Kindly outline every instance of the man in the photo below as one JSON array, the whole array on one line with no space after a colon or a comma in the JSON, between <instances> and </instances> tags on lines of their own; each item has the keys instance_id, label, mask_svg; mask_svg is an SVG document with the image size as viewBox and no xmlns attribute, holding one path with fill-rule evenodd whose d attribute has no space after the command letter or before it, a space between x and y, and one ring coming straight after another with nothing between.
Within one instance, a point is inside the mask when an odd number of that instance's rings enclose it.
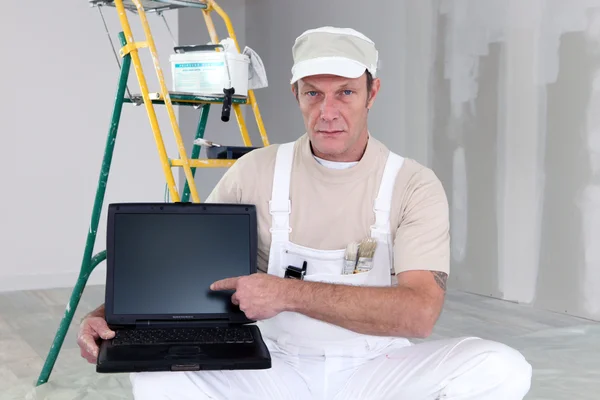
<instances>
[{"instance_id":1,"label":"man","mask_svg":"<svg viewBox=\"0 0 600 400\"><path fill-rule=\"evenodd\" d=\"M227 171L206 201L256 204L259 226L259 273L243 277L233 277L213 283L212 290L235 289L232 301L258 324L271 352L273 365L269 370L144 373L131 375L135 399L389 399L402 400L437 399L522 400L530 388L531 367L518 352L502 344L477 338L460 338L411 344L407 338L425 338L430 334L443 307L449 264L448 204L442 184L430 169L394 154L370 134L366 119L382 84L376 75L378 54L373 42L356 30L325 27L305 32L295 41L292 89L304 118L307 133L294 142L256 150L241 158ZM93 339L112 337L100 309L83 322L80 337L83 356L94 362L98 351ZM348 245L370 237L377 243L370 267L359 273L342 274ZM306 261L307 269L303 280L283 278L287 266L301 266Z\"/></svg>"}]
</instances>

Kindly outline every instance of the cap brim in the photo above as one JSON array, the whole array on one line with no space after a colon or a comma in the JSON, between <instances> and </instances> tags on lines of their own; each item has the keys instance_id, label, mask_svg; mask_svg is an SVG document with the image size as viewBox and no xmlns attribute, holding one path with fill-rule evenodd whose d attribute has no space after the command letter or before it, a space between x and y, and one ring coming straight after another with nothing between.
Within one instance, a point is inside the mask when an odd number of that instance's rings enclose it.
<instances>
[{"instance_id":1,"label":"cap brim","mask_svg":"<svg viewBox=\"0 0 600 400\"><path fill-rule=\"evenodd\" d=\"M294 66L292 70L293 76L291 80L291 84L307 76L319 75L323 75L327 74L340 76L348 78L357 78L363 75L367 68L357 61L345 58L317 58L303 61Z\"/></svg>"}]
</instances>

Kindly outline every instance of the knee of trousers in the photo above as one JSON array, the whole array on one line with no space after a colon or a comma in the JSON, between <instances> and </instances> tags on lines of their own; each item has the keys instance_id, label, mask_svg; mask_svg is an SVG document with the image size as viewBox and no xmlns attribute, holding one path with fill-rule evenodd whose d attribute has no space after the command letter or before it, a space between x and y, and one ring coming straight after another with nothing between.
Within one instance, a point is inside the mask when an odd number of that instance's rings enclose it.
<instances>
[{"instance_id":1,"label":"knee of trousers","mask_svg":"<svg viewBox=\"0 0 600 400\"><path fill-rule=\"evenodd\" d=\"M481 339L467 341L462 351L472 352L473 357L481 358L482 362L478 368L481 372L487 376L494 376L496 381L502 386L502 391L515 396L523 396L531 389L532 367L522 354L514 348L498 342Z\"/></svg>"},{"instance_id":2,"label":"knee of trousers","mask_svg":"<svg viewBox=\"0 0 600 400\"><path fill-rule=\"evenodd\" d=\"M178 393L185 388L189 390L189 380L184 372L145 372L141 373L134 373L130 374L130 380L132 387L132 392L134 400L170 400L175 398L179 398L183 399L188 397L178 397ZM198 389L196 393L185 393L190 398L201 400L210 399L207 395Z\"/></svg>"}]
</instances>

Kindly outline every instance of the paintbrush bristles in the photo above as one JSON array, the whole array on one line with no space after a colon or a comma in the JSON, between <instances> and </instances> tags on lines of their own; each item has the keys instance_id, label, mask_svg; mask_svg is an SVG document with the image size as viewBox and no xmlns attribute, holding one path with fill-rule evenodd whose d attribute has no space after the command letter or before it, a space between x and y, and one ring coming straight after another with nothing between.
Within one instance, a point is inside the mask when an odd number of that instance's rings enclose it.
<instances>
[{"instance_id":1,"label":"paintbrush bristles","mask_svg":"<svg viewBox=\"0 0 600 400\"><path fill-rule=\"evenodd\" d=\"M359 257L372 258L374 255L377 244L376 240L372 238L365 238L359 245L359 252L358 250Z\"/></svg>"},{"instance_id":2,"label":"paintbrush bristles","mask_svg":"<svg viewBox=\"0 0 600 400\"><path fill-rule=\"evenodd\" d=\"M358 256L358 261L354 273L358 273L370 271L373 267L373 259L377 245L377 241L372 238L367 238L359 243Z\"/></svg>"},{"instance_id":3,"label":"paintbrush bristles","mask_svg":"<svg viewBox=\"0 0 600 400\"><path fill-rule=\"evenodd\" d=\"M345 259L348 260L356 260L358 256L359 244L355 242L351 242L346 248L345 255Z\"/></svg>"},{"instance_id":4,"label":"paintbrush bristles","mask_svg":"<svg viewBox=\"0 0 600 400\"><path fill-rule=\"evenodd\" d=\"M358 258L358 254L359 244L354 242L347 245L345 252L344 261L344 265L343 269L342 274L353 274Z\"/></svg>"}]
</instances>

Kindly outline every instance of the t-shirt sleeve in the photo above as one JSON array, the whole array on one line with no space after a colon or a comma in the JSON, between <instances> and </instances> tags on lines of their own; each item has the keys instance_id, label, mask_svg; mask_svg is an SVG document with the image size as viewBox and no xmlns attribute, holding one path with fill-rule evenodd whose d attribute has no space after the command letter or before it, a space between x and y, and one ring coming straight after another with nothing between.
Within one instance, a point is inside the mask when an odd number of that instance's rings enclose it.
<instances>
[{"instance_id":1,"label":"t-shirt sleeve","mask_svg":"<svg viewBox=\"0 0 600 400\"><path fill-rule=\"evenodd\" d=\"M406 188L409 190L397 230L394 245L394 266L396 274L410 270L423 270L440 271L449 274L450 254L449 213L447 197L441 182L432 170L423 167L413 178Z\"/></svg>"},{"instance_id":2,"label":"t-shirt sleeve","mask_svg":"<svg viewBox=\"0 0 600 400\"><path fill-rule=\"evenodd\" d=\"M242 184L243 178L242 173L243 169L241 165L241 159L228 168L211 192L205 201L208 203L240 203L242 196Z\"/></svg>"}]
</instances>

